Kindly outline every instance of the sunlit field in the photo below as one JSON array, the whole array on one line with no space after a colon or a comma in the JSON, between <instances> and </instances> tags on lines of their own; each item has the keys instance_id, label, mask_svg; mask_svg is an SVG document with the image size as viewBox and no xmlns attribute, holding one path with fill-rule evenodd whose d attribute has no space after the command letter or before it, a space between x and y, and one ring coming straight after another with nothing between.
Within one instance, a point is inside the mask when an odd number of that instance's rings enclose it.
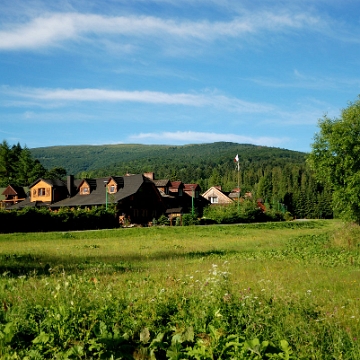
<instances>
[{"instance_id":1,"label":"sunlit field","mask_svg":"<svg viewBox=\"0 0 360 360\"><path fill-rule=\"evenodd\" d=\"M335 221L292 222L218 226L169 227L138 228L83 232L10 234L0 235L0 356L5 359L79 358L90 359L301 359L360 359L359 333L360 277L359 228Z\"/></svg>"}]
</instances>

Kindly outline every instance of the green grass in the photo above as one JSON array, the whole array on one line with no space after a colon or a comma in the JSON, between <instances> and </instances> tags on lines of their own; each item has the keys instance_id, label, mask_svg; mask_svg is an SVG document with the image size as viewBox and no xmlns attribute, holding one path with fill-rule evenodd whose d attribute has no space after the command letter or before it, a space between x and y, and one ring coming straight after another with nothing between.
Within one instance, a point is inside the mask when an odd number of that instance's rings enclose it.
<instances>
[{"instance_id":1,"label":"green grass","mask_svg":"<svg viewBox=\"0 0 360 360\"><path fill-rule=\"evenodd\" d=\"M360 357L359 335L360 301L358 227L345 227L338 221L311 221L305 222L217 226L140 228L64 233L6 234L0 236L0 358L18 359L64 358L209 359L271 359L354 359Z\"/></svg>"}]
</instances>

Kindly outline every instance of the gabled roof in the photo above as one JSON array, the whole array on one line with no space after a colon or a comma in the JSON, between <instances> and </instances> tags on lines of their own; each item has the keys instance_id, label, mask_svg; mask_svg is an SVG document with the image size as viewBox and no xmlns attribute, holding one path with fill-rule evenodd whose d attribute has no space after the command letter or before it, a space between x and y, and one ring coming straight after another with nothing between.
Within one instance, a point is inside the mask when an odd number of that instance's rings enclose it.
<instances>
[{"instance_id":1,"label":"gabled roof","mask_svg":"<svg viewBox=\"0 0 360 360\"><path fill-rule=\"evenodd\" d=\"M117 202L130 196L136 194L141 186L146 182L152 183L153 182L141 174L128 176L120 177L107 177L94 179L96 182L96 187L89 195L85 196L81 195L78 193L73 196L52 204L51 207L68 207L87 206L102 205L106 204L106 190L105 185L109 180L110 178L115 179L117 183L121 184L120 178L124 179L123 180L124 186L122 187L120 186L117 192L113 194L108 194L107 198L109 203Z\"/></svg>"},{"instance_id":2,"label":"gabled roof","mask_svg":"<svg viewBox=\"0 0 360 360\"><path fill-rule=\"evenodd\" d=\"M169 188L170 192L178 192L180 188L184 189L184 184L180 181L172 181L170 182L170 186Z\"/></svg>"},{"instance_id":3,"label":"gabled roof","mask_svg":"<svg viewBox=\"0 0 360 360\"><path fill-rule=\"evenodd\" d=\"M8 196L11 195L18 195L19 198L25 198L26 196L26 195L25 191L23 187L9 184L4 190L2 193L2 195Z\"/></svg>"},{"instance_id":4,"label":"gabled roof","mask_svg":"<svg viewBox=\"0 0 360 360\"><path fill-rule=\"evenodd\" d=\"M225 204L226 203L232 203L233 201L227 194L222 191L217 187L213 186L214 187L211 187L202 194L202 197L206 199L207 199L210 197L218 197L219 199L219 203Z\"/></svg>"},{"instance_id":5,"label":"gabled roof","mask_svg":"<svg viewBox=\"0 0 360 360\"><path fill-rule=\"evenodd\" d=\"M197 184L184 184L184 191L200 190L200 186Z\"/></svg>"},{"instance_id":6,"label":"gabled roof","mask_svg":"<svg viewBox=\"0 0 360 360\"><path fill-rule=\"evenodd\" d=\"M67 186L63 181L56 179L49 179L39 178L30 185L29 184L29 188L31 188L41 181L42 181L53 187L67 187Z\"/></svg>"},{"instance_id":7,"label":"gabled roof","mask_svg":"<svg viewBox=\"0 0 360 360\"><path fill-rule=\"evenodd\" d=\"M110 179L112 179L117 184L118 188L119 189L123 187L124 187L124 177L120 176L111 176L109 180L108 181L109 183Z\"/></svg>"},{"instance_id":8,"label":"gabled roof","mask_svg":"<svg viewBox=\"0 0 360 360\"><path fill-rule=\"evenodd\" d=\"M89 179L84 179L78 184L77 189L78 191L80 187L85 183L87 183L90 188L90 191L94 190L95 188L96 190L97 184L96 179L92 179L88 178Z\"/></svg>"},{"instance_id":9,"label":"gabled roof","mask_svg":"<svg viewBox=\"0 0 360 360\"><path fill-rule=\"evenodd\" d=\"M168 179L160 179L162 180L158 179L160 180L152 180L155 185L155 186L159 187L163 187L170 186L171 184L170 180Z\"/></svg>"}]
</instances>

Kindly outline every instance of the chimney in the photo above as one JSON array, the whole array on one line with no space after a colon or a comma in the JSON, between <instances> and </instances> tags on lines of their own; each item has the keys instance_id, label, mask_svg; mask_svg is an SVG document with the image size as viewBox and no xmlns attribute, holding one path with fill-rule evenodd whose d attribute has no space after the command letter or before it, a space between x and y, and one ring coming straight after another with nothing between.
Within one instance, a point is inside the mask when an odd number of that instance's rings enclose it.
<instances>
[{"instance_id":1,"label":"chimney","mask_svg":"<svg viewBox=\"0 0 360 360\"><path fill-rule=\"evenodd\" d=\"M154 180L155 179L155 175L154 172L146 172L148 173L144 173L144 176L151 180Z\"/></svg>"},{"instance_id":2,"label":"chimney","mask_svg":"<svg viewBox=\"0 0 360 360\"><path fill-rule=\"evenodd\" d=\"M74 196L73 195L74 185L74 175L68 175L67 178L67 188L69 196L70 197Z\"/></svg>"}]
</instances>

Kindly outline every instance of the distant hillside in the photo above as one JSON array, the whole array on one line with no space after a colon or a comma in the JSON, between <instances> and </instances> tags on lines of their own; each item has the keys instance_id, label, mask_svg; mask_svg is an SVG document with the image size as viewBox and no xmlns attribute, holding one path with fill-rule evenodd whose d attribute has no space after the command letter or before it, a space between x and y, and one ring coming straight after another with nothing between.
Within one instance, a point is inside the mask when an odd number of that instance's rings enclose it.
<instances>
[{"instance_id":1,"label":"distant hillside","mask_svg":"<svg viewBox=\"0 0 360 360\"><path fill-rule=\"evenodd\" d=\"M31 149L32 155L42 163L45 168L50 169L56 167L64 167L68 174L91 173L99 174L105 172L109 174L126 172L133 173L151 171L158 173L157 169L164 166L178 168L192 166L190 167L216 166L225 164L233 166L233 159L238 153L241 164L258 162L262 164L276 162L281 164L290 163L304 163L304 153L283 149L252 145L223 142L188 145L180 146L127 144L91 146L89 145L44 147Z\"/></svg>"},{"instance_id":2,"label":"distant hillside","mask_svg":"<svg viewBox=\"0 0 360 360\"><path fill-rule=\"evenodd\" d=\"M33 157L39 160L47 170L59 167L65 168L68 174L72 174L79 178L92 178L113 175L123 175L127 173L135 173L154 172L156 179L180 180L185 183L198 183L203 191L212 186L221 186L224 191L229 191L240 186L242 195L250 191L256 199L264 199L265 207L284 211L285 209L298 218L329 218L333 217L332 208L332 195L331 188L320 186L306 165L305 159L307 154L284 149L226 142L214 143L178 146L127 144L94 146L67 146L47 147L31 149ZM234 163L235 154L239 154L240 173Z\"/></svg>"}]
</instances>

